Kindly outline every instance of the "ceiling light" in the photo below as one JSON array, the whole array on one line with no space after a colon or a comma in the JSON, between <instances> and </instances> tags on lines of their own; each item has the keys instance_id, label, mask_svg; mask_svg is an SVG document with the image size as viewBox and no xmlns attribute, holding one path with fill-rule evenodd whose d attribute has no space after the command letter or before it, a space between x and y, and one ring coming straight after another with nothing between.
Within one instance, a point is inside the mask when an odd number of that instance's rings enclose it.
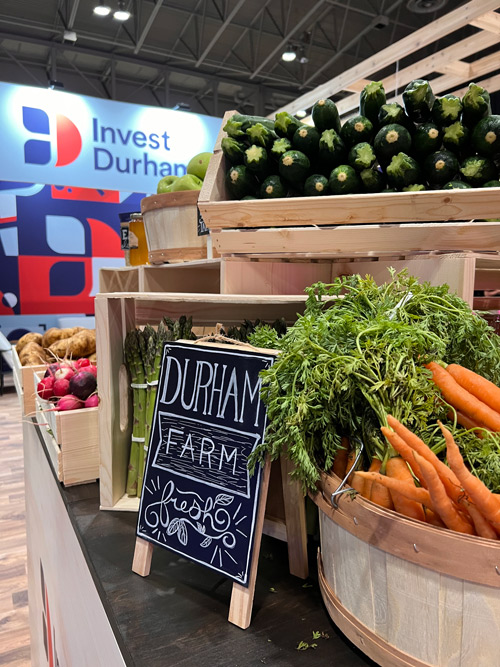
<instances>
[{"instance_id":1,"label":"ceiling light","mask_svg":"<svg viewBox=\"0 0 500 667\"><path fill-rule=\"evenodd\" d=\"M77 40L77 34L75 31L65 30L63 34L63 38L65 41L76 42Z\"/></svg>"},{"instance_id":2,"label":"ceiling light","mask_svg":"<svg viewBox=\"0 0 500 667\"><path fill-rule=\"evenodd\" d=\"M102 16L106 16L110 14L111 10L109 6L104 4L102 0L94 7L93 12L97 15Z\"/></svg>"},{"instance_id":3,"label":"ceiling light","mask_svg":"<svg viewBox=\"0 0 500 667\"><path fill-rule=\"evenodd\" d=\"M118 4L118 9L114 11L113 16L113 18L119 21L125 21L129 19L131 15L131 13L125 9L123 0L121 0Z\"/></svg>"},{"instance_id":4,"label":"ceiling light","mask_svg":"<svg viewBox=\"0 0 500 667\"><path fill-rule=\"evenodd\" d=\"M290 44L284 52L283 52L281 57L283 61L287 62L291 62L295 60L297 56L297 54L294 48L293 48Z\"/></svg>"},{"instance_id":5,"label":"ceiling light","mask_svg":"<svg viewBox=\"0 0 500 667\"><path fill-rule=\"evenodd\" d=\"M295 114L296 117L300 119L304 118L307 114L307 111L305 110L298 110Z\"/></svg>"},{"instance_id":6,"label":"ceiling light","mask_svg":"<svg viewBox=\"0 0 500 667\"><path fill-rule=\"evenodd\" d=\"M413 12L422 14L435 12L440 10L447 4L448 0L408 0L407 5L407 9Z\"/></svg>"}]
</instances>

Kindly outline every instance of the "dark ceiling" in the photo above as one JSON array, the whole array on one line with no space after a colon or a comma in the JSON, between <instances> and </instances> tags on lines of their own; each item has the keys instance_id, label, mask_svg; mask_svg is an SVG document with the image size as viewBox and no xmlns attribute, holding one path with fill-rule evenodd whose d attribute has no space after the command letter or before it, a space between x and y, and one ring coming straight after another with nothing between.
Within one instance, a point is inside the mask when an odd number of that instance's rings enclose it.
<instances>
[{"instance_id":1,"label":"dark ceiling","mask_svg":"<svg viewBox=\"0 0 500 667\"><path fill-rule=\"evenodd\" d=\"M242 111L267 114L381 50L464 3L453 0L245 0L125 0L125 5L132 13L132 18L121 24L110 16L100 17L93 14L94 0L0 0L0 80L44 87L49 79L60 81L67 91L137 103L172 107L185 103L193 111L219 116L231 107ZM458 38L455 32L397 64L402 66L452 44ZM281 53L289 43L296 49L299 57L290 64L281 60ZM466 25L460 32L461 38L473 34L476 29ZM64 38L67 31L76 33L76 42ZM118 0L107 0L106 4L116 8Z\"/></svg>"}]
</instances>

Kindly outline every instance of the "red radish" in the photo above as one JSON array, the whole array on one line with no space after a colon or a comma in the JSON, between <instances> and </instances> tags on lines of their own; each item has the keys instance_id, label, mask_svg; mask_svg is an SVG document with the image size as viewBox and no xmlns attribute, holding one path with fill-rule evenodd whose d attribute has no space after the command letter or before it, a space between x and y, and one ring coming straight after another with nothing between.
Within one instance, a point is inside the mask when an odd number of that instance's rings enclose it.
<instances>
[{"instance_id":1,"label":"red radish","mask_svg":"<svg viewBox=\"0 0 500 667\"><path fill-rule=\"evenodd\" d=\"M54 396L53 392L54 378L50 376L43 378L37 385L37 393L40 398L47 400Z\"/></svg>"},{"instance_id":2,"label":"red radish","mask_svg":"<svg viewBox=\"0 0 500 667\"><path fill-rule=\"evenodd\" d=\"M71 394L67 394L59 399L56 409L60 411L65 411L79 409L83 407L84 403L77 397Z\"/></svg>"},{"instance_id":3,"label":"red radish","mask_svg":"<svg viewBox=\"0 0 500 667\"><path fill-rule=\"evenodd\" d=\"M91 395L85 400L85 406L86 408L90 408L97 407L99 404L99 398L97 393L95 393Z\"/></svg>"},{"instance_id":4,"label":"red radish","mask_svg":"<svg viewBox=\"0 0 500 667\"><path fill-rule=\"evenodd\" d=\"M84 370L80 370L69 380L69 392L83 400L87 398L96 391L96 385L97 385L95 376L91 373Z\"/></svg>"},{"instance_id":5,"label":"red radish","mask_svg":"<svg viewBox=\"0 0 500 667\"><path fill-rule=\"evenodd\" d=\"M66 379L56 379L53 384L53 395L57 397L62 397L70 393L70 381Z\"/></svg>"},{"instance_id":6,"label":"red radish","mask_svg":"<svg viewBox=\"0 0 500 667\"><path fill-rule=\"evenodd\" d=\"M96 377L97 379L97 368L95 365L91 364L83 369L81 370L84 370L90 373Z\"/></svg>"},{"instance_id":7,"label":"red radish","mask_svg":"<svg viewBox=\"0 0 500 667\"><path fill-rule=\"evenodd\" d=\"M69 381L75 374L75 372L70 366L65 364L66 365L61 365L59 369L54 373L55 380L60 380L64 379Z\"/></svg>"},{"instance_id":8,"label":"red radish","mask_svg":"<svg viewBox=\"0 0 500 667\"><path fill-rule=\"evenodd\" d=\"M91 365L91 363L89 359L84 357L79 359L74 362L75 367L78 369L83 369L87 370L87 367Z\"/></svg>"},{"instance_id":9,"label":"red radish","mask_svg":"<svg viewBox=\"0 0 500 667\"><path fill-rule=\"evenodd\" d=\"M44 377L53 377L56 371L60 369L60 364L58 363L53 363L48 366L45 372Z\"/></svg>"}]
</instances>

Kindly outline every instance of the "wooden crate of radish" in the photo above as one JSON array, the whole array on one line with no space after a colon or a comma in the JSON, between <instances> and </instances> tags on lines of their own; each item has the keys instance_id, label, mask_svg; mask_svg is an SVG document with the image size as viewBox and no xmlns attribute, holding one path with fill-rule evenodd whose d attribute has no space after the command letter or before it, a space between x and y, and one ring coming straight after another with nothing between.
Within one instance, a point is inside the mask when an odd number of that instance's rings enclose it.
<instances>
[{"instance_id":1,"label":"wooden crate of radish","mask_svg":"<svg viewBox=\"0 0 500 667\"><path fill-rule=\"evenodd\" d=\"M97 367L86 358L74 361L62 361L48 365L45 371L40 371L34 374L35 388L36 419L40 426L50 459L59 480L66 486L79 484L95 481L99 476L98 396L96 382Z\"/></svg>"}]
</instances>

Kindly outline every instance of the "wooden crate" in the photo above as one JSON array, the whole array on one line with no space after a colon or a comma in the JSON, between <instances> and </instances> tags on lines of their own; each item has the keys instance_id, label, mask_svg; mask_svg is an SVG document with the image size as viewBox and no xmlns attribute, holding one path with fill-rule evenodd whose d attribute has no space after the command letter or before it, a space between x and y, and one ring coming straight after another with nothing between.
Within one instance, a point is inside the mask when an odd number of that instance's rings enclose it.
<instances>
[{"instance_id":1,"label":"wooden crate","mask_svg":"<svg viewBox=\"0 0 500 667\"><path fill-rule=\"evenodd\" d=\"M99 272L99 292L128 292L143 291L142 282L142 266L123 266L125 267L105 268L101 268Z\"/></svg>"},{"instance_id":2,"label":"wooden crate","mask_svg":"<svg viewBox=\"0 0 500 667\"><path fill-rule=\"evenodd\" d=\"M98 367L98 383L101 400L99 425L101 456L100 479L100 503L102 509L138 510L138 498L128 498L125 494L126 477L131 433L131 408L127 374L123 361L123 342L127 331L148 323L155 325L165 316L177 319L182 315L191 315L195 326L204 328L206 333L216 333L216 323L222 323L226 326L239 324L246 318L252 320L259 318L271 322L283 316L287 322L294 322L298 312L304 312L305 295L289 296L276 296L157 293L111 294L98 294L95 301L96 310L97 354L101 361Z\"/></svg>"},{"instance_id":3,"label":"wooden crate","mask_svg":"<svg viewBox=\"0 0 500 667\"><path fill-rule=\"evenodd\" d=\"M27 416L34 416L36 410L35 403L34 378L34 373L45 370L46 366L43 364L32 366L22 366L14 344L12 347L13 369L13 375L14 383L20 402L23 414Z\"/></svg>"},{"instance_id":4,"label":"wooden crate","mask_svg":"<svg viewBox=\"0 0 500 667\"><path fill-rule=\"evenodd\" d=\"M500 630L500 579L499 575L500 543L431 526L384 509L358 496L352 501L343 494L338 501L339 509L334 509L328 500L341 481L334 476L324 475L320 484L321 492L314 499L320 510L321 552L318 565L321 592L331 618L346 636L371 658L384 667L450 667L454 665L498 665L498 634Z\"/></svg>"},{"instance_id":5,"label":"wooden crate","mask_svg":"<svg viewBox=\"0 0 500 667\"><path fill-rule=\"evenodd\" d=\"M205 259L172 264L165 264L154 266L142 266L142 292L172 292L195 293L212 293L216 294L220 292L221 259Z\"/></svg>"},{"instance_id":6,"label":"wooden crate","mask_svg":"<svg viewBox=\"0 0 500 667\"><path fill-rule=\"evenodd\" d=\"M99 408L86 408L62 412L52 411L53 404L36 396L35 400L36 410L36 419L40 426L50 459L58 479L66 486L81 484L95 481L99 476ZM44 374L35 372L33 380L35 386Z\"/></svg>"}]
</instances>

